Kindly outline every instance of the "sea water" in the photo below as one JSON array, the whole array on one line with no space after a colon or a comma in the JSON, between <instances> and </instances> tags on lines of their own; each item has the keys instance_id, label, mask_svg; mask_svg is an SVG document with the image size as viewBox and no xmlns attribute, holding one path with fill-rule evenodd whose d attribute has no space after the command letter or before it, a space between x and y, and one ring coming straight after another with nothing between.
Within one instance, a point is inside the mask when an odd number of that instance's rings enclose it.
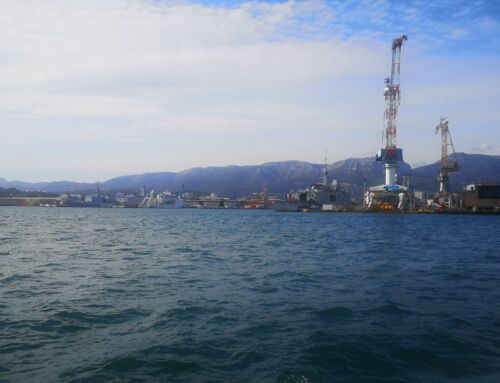
<instances>
[{"instance_id":1,"label":"sea water","mask_svg":"<svg viewBox=\"0 0 500 383\"><path fill-rule=\"evenodd\" d=\"M194 210L39 208L0 207L0 382L297 382L500 382L500 216L282 213L262 210Z\"/></svg>"}]
</instances>

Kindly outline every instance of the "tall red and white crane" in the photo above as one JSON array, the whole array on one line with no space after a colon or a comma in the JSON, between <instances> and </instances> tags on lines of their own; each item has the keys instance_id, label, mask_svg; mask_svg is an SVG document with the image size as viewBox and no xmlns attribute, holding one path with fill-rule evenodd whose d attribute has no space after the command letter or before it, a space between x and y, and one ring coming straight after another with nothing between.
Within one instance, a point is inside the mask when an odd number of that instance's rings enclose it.
<instances>
[{"instance_id":1,"label":"tall red and white crane","mask_svg":"<svg viewBox=\"0 0 500 383\"><path fill-rule=\"evenodd\" d=\"M400 66L401 50L403 42L407 40L406 34L394 39L392 45L392 54L391 77L385 79L384 93L385 103L384 120L385 144L385 148L381 149L376 160L385 162L385 190L397 192L399 188L396 182L396 173L399 161L402 161L402 149L398 148L396 139L397 133L397 116L401 98L400 87Z\"/></svg>"}]
</instances>

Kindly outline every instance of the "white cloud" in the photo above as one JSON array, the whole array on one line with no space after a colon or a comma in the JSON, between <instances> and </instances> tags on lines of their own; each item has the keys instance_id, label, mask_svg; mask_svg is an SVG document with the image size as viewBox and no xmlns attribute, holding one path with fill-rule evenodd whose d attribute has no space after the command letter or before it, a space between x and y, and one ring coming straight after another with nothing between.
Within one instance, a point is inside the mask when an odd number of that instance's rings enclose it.
<instances>
[{"instance_id":1,"label":"white cloud","mask_svg":"<svg viewBox=\"0 0 500 383\"><path fill-rule=\"evenodd\" d=\"M390 65L390 42L383 33L349 27L350 22L365 14L374 26L385 24L388 4L382 1L374 5L361 2L352 10L347 2L332 8L329 2L246 3L231 7L211 7L185 2L149 2L141 0L35 1L0 1L0 160L23 156L0 175L7 178L44 179L44 169L56 167L63 161L72 165L60 178L88 177L94 170L97 178L106 168L121 173L155 170L180 170L188 167L289 159L320 161L322 154L317 148L327 142L332 161L378 150L383 105L381 87ZM486 95L498 101L498 73L464 75L464 66L459 63L425 59L422 41L412 41L411 36L403 57L403 115L414 116L423 108L446 104L449 117L462 102L472 101L471 106L482 105ZM431 159L432 153L417 144L409 152L418 161ZM402 115L402 122L411 126L402 128L402 142L415 123ZM407 16L413 20L419 20L419 12L408 9ZM419 81L424 74L438 83Z\"/></svg>"},{"instance_id":2,"label":"white cloud","mask_svg":"<svg viewBox=\"0 0 500 383\"><path fill-rule=\"evenodd\" d=\"M468 35L468 31L462 28L456 28L451 31L451 37L454 39L458 39L463 38L463 37Z\"/></svg>"},{"instance_id":3,"label":"white cloud","mask_svg":"<svg viewBox=\"0 0 500 383\"><path fill-rule=\"evenodd\" d=\"M483 142L482 142L478 145L473 146L472 145L471 150L478 153L486 154L490 154L494 153L498 151L499 145L493 143Z\"/></svg>"}]
</instances>

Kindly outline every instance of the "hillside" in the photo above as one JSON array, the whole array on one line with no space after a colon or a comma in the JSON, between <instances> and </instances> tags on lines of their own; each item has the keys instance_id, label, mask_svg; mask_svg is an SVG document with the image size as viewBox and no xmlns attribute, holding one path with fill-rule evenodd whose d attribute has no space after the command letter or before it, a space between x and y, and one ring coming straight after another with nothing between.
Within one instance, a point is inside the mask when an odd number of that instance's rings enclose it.
<instances>
[{"instance_id":1,"label":"hillside","mask_svg":"<svg viewBox=\"0 0 500 383\"><path fill-rule=\"evenodd\" d=\"M51 193L47 193L39 191L21 191L14 188L4 188L0 187L0 198L25 197L38 198L38 197L42 198L53 197L57 197L57 194Z\"/></svg>"},{"instance_id":2,"label":"hillside","mask_svg":"<svg viewBox=\"0 0 500 383\"><path fill-rule=\"evenodd\" d=\"M451 190L460 190L466 185L475 182L500 182L500 156L495 156L476 154L457 153L457 158L460 168L458 172L449 174L450 184ZM437 191L438 189L436 178L439 172L440 162L415 168L412 172L413 176L413 182L417 188L422 190Z\"/></svg>"},{"instance_id":3,"label":"hillside","mask_svg":"<svg viewBox=\"0 0 500 383\"><path fill-rule=\"evenodd\" d=\"M8 181L3 178L0 178L0 188L13 188L24 191L43 191L51 193L58 193L68 191L78 191L95 190L97 183L84 183L68 181L60 181L44 182L34 183L19 181Z\"/></svg>"},{"instance_id":4,"label":"hillside","mask_svg":"<svg viewBox=\"0 0 500 383\"><path fill-rule=\"evenodd\" d=\"M293 189L303 187L319 180L321 176L323 165L297 161L282 161L250 166L237 166L194 168L179 172L157 172L117 177L98 184L101 190L134 192L140 190L143 183L150 190L162 191L167 190L172 191L191 190L212 192L231 197L248 195L254 192L262 190L266 185L271 193L282 195ZM475 182L500 182L500 156L458 153L460 171L450 175L452 189L460 190L464 185ZM351 158L331 164L328 168L331 179L354 185L356 190L362 190L364 178L368 186L381 184L384 180L384 165L371 158ZM81 183L67 181L32 183L0 179L0 187L14 187L20 190L29 191L39 190L48 192L89 191L96 189L97 183ZM404 162L400 166L399 175L407 174L411 176L411 182L417 190L425 190L433 192L438 189L437 178L439 167L439 161L432 164L414 168Z\"/></svg>"}]
</instances>

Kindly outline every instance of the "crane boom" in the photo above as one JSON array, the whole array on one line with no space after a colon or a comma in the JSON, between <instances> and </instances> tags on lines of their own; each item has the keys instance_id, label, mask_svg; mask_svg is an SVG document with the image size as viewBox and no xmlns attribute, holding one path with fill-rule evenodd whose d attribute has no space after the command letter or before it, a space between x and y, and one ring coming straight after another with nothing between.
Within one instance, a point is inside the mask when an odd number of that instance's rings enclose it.
<instances>
[{"instance_id":1,"label":"crane boom","mask_svg":"<svg viewBox=\"0 0 500 383\"><path fill-rule=\"evenodd\" d=\"M456 159L456 155L448 125L449 121L445 117L441 117L440 122L435 129L437 134L441 129L441 153L440 170L438 178L439 184L440 186L439 191L441 194L449 192L449 180L448 173L455 172L459 170L459 166ZM448 149L451 145L454 159L450 161L448 154Z\"/></svg>"},{"instance_id":2,"label":"crane boom","mask_svg":"<svg viewBox=\"0 0 500 383\"><path fill-rule=\"evenodd\" d=\"M407 41L407 35L403 35L394 39L392 45L392 57L391 74L390 78L386 78L384 82L384 97L385 101L384 120L385 142L385 149L380 150L377 160L384 161L386 178L385 186L386 190L398 191L398 187L396 184L396 171L398 166L398 162L402 160L402 149L398 149L396 140L397 132L397 116L401 98L400 89L400 67L401 49L404 41Z\"/></svg>"}]
</instances>

